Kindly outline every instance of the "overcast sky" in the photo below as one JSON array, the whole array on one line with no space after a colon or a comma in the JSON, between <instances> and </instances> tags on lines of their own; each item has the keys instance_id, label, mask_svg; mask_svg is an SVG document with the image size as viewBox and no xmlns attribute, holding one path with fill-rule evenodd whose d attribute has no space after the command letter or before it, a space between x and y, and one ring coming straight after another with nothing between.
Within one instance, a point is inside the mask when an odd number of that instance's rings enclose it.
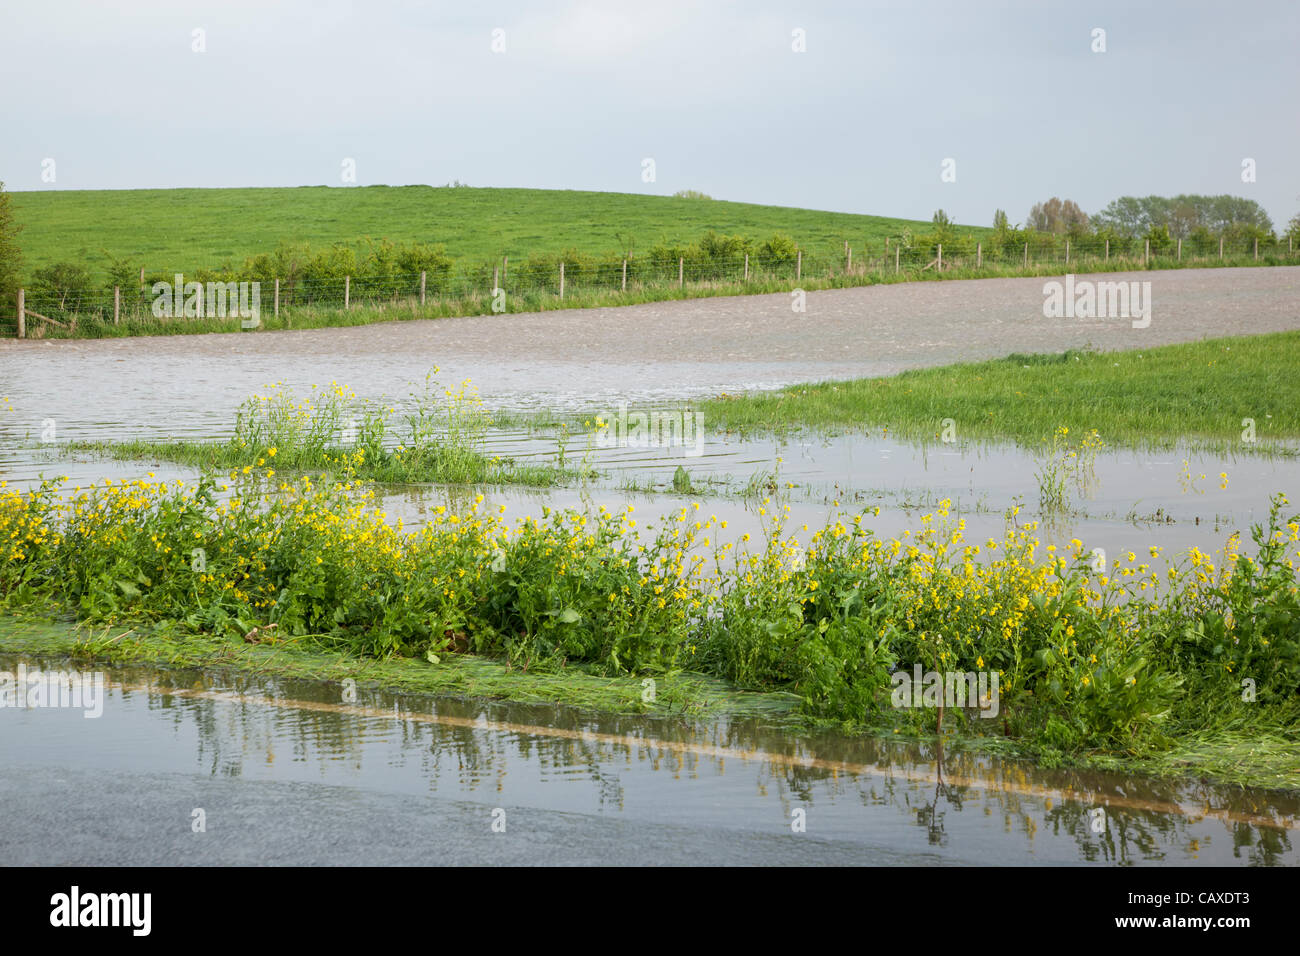
<instances>
[{"instance_id":1,"label":"overcast sky","mask_svg":"<svg viewBox=\"0 0 1300 956\"><path fill-rule=\"evenodd\" d=\"M124 3L7 0L0 14L0 177L9 189L341 185L344 159L354 159L357 184L441 183L666 193L689 187L723 199L927 219L939 207L959 222L990 225L996 207L1023 222L1031 204L1054 195L1075 199L1089 214L1124 194L1231 193L1257 199L1281 228L1300 207L1300 2L1258 2L789 3L646 0L642 2L290 2L147 0ZM1242 161L1255 160L1256 182L1242 182ZM954 159L955 182L942 182L943 160ZM1094 52L1094 29L1104 29L1105 52ZM655 182L642 181L646 158L655 162ZM795 30L803 30L805 52L795 52Z\"/></svg>"}]
</instances>

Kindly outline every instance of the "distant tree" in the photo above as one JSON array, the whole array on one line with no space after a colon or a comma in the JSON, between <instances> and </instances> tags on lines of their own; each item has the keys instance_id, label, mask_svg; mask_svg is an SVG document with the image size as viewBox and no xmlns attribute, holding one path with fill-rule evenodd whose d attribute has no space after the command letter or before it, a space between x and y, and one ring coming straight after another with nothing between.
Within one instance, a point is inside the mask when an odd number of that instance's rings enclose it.
<instances>
[{"instance_id":1,"label":"distant tree","mask_svg":"<svg viewBox=\"0 0 1300 956\"><path fill-rule=\"evenodd\" d=\"M939 209L932 215L932 223L934 227L930 235L925 238L927 245L946 244L950 245L957 235L955 227L950 218L943 209Z\"/></svg>"},{"instance_id":2,"label":"distant tree","mask_svg":"<svg viewBox=\"0 0 1300 956\"><path fill-rule=\"evenodd\" d=\"M4 306L0 306L0 311L6 312L10 299L15 295L20 282L20 273L22 261L21 251L15 239L23 227L15 221L12 206L11 195L5 191L3 182L0 182L0 296L3 296Z\"/></svg>"},{"instance_id":3,"label":"distant tree","mask_svg":"<svg viewBox=\"0 0 1300 956\"><path fill-rule=\"evenodd\" d=\"M697 199L710 200L714 198L702 192L690 189L685 189L677 191L673 194L674 198Z\"/></svg>"},{"instance_id":4,"label":"distant tree","mask_svg":"<svg viewBox=\"0 0 1300 956\"><path fill-rule=\"evenodd\" d=\"M1040 232L1055 233L1078 233L1086 230L1090 219L1073 200L1064 200L1054 197L1045 202L1035 204L1030 211L1027 223L1028 227Z\"/></svg>"},{"instance_id":5,"label":"distant tree","mask_svg":"<svg viewBox=\"0 0 1300 956\"><path fill-rule=\"evenodd\" d=\"M1296 243L1300 243L1300 213L1297 213L1289 222L1288 227L1284 235Z\"/></svg>"},{"instance_id":6,"label":"distant tree","mask_svg":"<svg viewBox=\"0 0 1300 956\"><path fill-rule=\"evenodd\" d=\"M35 270L33 274L32 288L36 293L57 299L59 310L77 311L92 292L93 282L89 271L84 267L76 263L63 262Z\"/></svg>"},{"instance_id":7,"label":"distant tree","mask_svg":"<svg viewBox=\"0 0 1300 956\"><path fill-rule=\"evenodd\" d=\"M791 237L780 233L776 233L758 246L758 258L760 263L766 267L773 267L795 263L798 250L797 245Z\"/></svg>"},{"instance_id":8,"label":"distant tree","mask_svg":"<svg viewBox=\"0 0 1300 956\"><path fill-rule=\"evenodd\" d=\"M1170 231L1168 225L1151 225L1143 238L1148 241L1153 252L1162 252L1171 246L1172 242Z\"/></svg>"},{"instance_id":9,"label":"distant tree","mask_svg":"<svg viewBox=\"0 0 1300 956\"><path fill-rule=\"evenodd\" d=\"M1097 229L1109 229L1120 235L1129 237L1144 236L1155 226L1168 226L1172 238L1191 238L1202 227L1219 236L1233 228L1271 232L1272 222L1261 206L1254 200L1229 195L1209 196L1184 194L1172 197L1149 196L1145 197L1119 197L1092 218Z\"/></svg>"},{"instance_id":10,"label":"distant tree","mask_svg":"<svg viewBox=\"0 0 1300 956\"><path fill-rule=\"evenodd\" d=\"M1006 232L1010 227L1007 215L1004 210L998 209L995 213L993 220L993 228L1000 233Z\"/></svg>"}]
</instances>

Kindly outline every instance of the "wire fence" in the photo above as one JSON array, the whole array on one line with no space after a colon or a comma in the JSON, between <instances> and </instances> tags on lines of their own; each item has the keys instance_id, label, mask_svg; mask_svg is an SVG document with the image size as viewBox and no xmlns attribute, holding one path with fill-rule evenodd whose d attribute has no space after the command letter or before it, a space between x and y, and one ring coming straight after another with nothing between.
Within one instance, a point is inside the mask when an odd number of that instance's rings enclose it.
<instances>
[{"instance_id":1,"label":"wire fence","mask_svg":"<svg viewBox=\"0 0 1300 956\"><path fill-rule=\"evenodd\" d=\"M1300 262L1300 253L1291 240L1169 240L1078 238L1039 234L1021 242L959 237L948 243L907 244L891 239L854 248L846 242L841 254L795 252L788 256L649 257L508 260L424 272L375 275L250 277L220 282L146 276L144 282L125 287L63 289L31 288L19 292L24 314L20 322L14 300L0 307L0 335L30 337L75 333L81 323L118 324L240 319L243 327L257 327L265 317L291 327L294 314L396 307L438 315L458 306L470 314L492 311L525 311L553 299L607 297L616 305L621 293L634 300L696 287L739 286L829 280L851 285L952 273L964 275L1011 270L1161 268L1218 260L1272 265Z\"/></svg>"}]
</instances>

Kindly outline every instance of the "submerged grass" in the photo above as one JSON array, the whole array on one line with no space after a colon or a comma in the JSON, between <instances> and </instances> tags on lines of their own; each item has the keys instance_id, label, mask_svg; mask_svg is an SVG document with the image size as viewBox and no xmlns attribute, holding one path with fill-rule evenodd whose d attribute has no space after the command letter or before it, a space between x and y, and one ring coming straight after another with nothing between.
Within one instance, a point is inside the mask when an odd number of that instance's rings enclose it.
<instances>
[{"instance_id":1,"label":"submerged grass","mask_svg":"<svg viewBox=\"0 0 1300 956\"><path fill-rule=\"evenodd\" d=\"M147 626L92 627L43 615L0 612L0 652L63 657L121 667L137 665L274 675L285 678L338 683L351 678L361 687L461 698L562 705L586 711L653 716L754 717L777 723L787 720L800 703L796 695L745 692L702 674L678 674L656 679L654 695L648 695L641 678L601 676L575 666L552 672L532 672L474 654L445 655L435 664L425 659L392 658L380 659L339 650L327 650L301 638L271 636L254 644L236 636L197 632L166 623Z\"/></svg>"},{"instance_id":2,"label":"submerged grass","mask_svg":"<svg viewBox=\"0 0 1300 956\"><path fill-rule=\"evenodd\" d=\"M592 474L588 455L575 466L560 448L555 463L523 463L484 452L484 438L494 421L468 379L455 388L438 386L433 369L420 392L411 394L398 421L396 407L358 401L354 392L336 382L325 388L313 386L310 395L300 398L273 384L265 395L251 396L237 412L233 435L227 441L183 442L153 440L74 442L61 447L65 454L88 453L120 460L162 460L206 470L230 471L232 478L257 472L271 478L278 474L324 473L385 483L518 484L547 487Z\"/></svg>"},{"instance_id":3,"label":"submerged grass","mask_svg":"<svg viewBox=\"0 0 1300 956\"><path fill-rule=\"evenodd\" d=\"M1165 449L1180 445L1233 453L1296 454L1294 443L1300 436L1300 332L1293 331L1116 352L1099 353L1072 351L1055 355L1011 355L1004 359L908 371L889 377L796 385L772 392L722 396L703 404L704 419L714 426L739 431L779 431L793 427L882 429L899 437L923 440L1010 440L1037 447L1063 426L1076 434L1100 433L1110 445Z\"/></svg>"}]
</instances>

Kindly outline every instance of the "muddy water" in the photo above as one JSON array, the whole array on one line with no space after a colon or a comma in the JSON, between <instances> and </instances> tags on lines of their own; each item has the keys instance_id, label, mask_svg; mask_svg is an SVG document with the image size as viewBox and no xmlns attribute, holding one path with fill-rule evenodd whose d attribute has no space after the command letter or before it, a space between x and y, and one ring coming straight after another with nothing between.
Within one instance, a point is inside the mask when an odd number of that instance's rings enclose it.
<instances>
[{"instance_id":1,"label":"muddy water","mask_svg":"<svg viewBox=\"0 0 1300 956\"><path fill-rule=\"evenodd\" d=\"M454 862L600 859L614 841L625 862L793 862L1195 864L1296 864L1300 798L1290 795L1088 773L1047 772L1019 763L920 744L824 736L797 739L750 721L701 724L631 717L593 717L565 708L450 701L361 690L348 702L337 685L145 670L110 672L102 716L94 720L73 709L0 709L0 793L13 811L43 802L35 821L25 812L8 813L0 842L7 862L163 862L181 846L190 862ZM338 833L343 816L366 821L361 845ZM203 808L207 830L192 833L192 808ZM450 820L457 826L454 846L436 828ZM45 818L64 819L63 831L43 832ZM15 673L19 659L0 656L0 668ZM78 788L86 781L99 781L91 801ZM505 833L493 833L492 820L505 820Z\"/></svg>"}]
</instances>

